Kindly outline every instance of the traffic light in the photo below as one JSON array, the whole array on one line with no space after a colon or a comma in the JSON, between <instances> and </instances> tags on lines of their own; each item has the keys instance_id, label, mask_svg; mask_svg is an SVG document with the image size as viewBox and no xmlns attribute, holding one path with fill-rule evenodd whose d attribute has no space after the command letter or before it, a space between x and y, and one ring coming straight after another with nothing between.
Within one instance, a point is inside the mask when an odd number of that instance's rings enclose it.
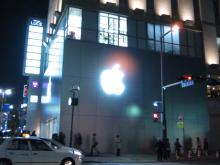
<instances>
[{"instance_id":1,"label":"traffic light","mask_svg":"<svg viewBox=\"0 0 220 165\"><path fill-rule=\"evenodd\" d=\"M189 81L193 79L192 75L186 74L182 76L181 79L182 80L184 80Z\"/></svg>"},{"instance_id":2,"label":"traffic light","mask_svg":"<svg viewBox=\"0 0 220 165\"><path fill-rule=\"evenodd\" d=\"M79 102L79 99L76 97L71 97L70 100L69 105L73 106L77 106Z\"/></svg>"},{"instance_id":3,"label":"traffic light","mask_svg":"<svg viewBox=\"0 0 220 165\"><path fill-rule=\"evenodd\" d=\"M158 122L160 118L160 113L158 112L153 112L152 117L154 122Z\"/></svg>"}]
</instances>

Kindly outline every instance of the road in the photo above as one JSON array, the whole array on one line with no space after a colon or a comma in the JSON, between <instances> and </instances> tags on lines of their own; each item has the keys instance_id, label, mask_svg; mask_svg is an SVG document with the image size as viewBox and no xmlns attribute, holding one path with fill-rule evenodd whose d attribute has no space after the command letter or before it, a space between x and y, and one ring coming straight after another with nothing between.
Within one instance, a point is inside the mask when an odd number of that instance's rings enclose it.
<instances>
[{"instance_id":1,"label":"road","mask_svg":"<svg viewBox=\"0 0 220 165\"><path fill-rule=\"evenodd\" d=\"M83 165L220 165L220 161L192 161L190 162L160 162L144 163L83 163Z\"/></svg>"}]
</instances>

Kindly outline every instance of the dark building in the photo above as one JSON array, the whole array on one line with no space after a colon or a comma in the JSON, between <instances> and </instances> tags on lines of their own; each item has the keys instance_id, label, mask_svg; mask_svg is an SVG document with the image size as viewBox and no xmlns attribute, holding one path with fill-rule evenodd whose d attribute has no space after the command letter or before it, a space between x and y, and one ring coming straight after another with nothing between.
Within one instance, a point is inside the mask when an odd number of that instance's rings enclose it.
<instances>
[{"instance_id":1,"label":"dark building","mask_svg":"<svg viewBox=\"0 0 220 165\"><path fill-rule=\"evenodd\" d=\"M122 140L122 153L145 153L151 150L153 138L162 137L163 125L159 122L153 122L152 113L156 111L161 113L163 109L161 105L165 105L167 126L167 135L172 143L178 136L183 142L183 138L210 137L211 141L219 135L212 131L213 125L220 122L219 116L213 121L213 110L210 110L210 103L207 97L207 82L198 78L207 78L208 68L219 65L219 54L218 49L219 43L217 19L215 15L219 10L214 3L219 4L219 1L193 0L103 0L65 0L50 0L47 27L43 20L31 18L27 39L26 61L24 70L24 74L29 76L29 81L27 121L27 129L36 130L40 136L51 137L53 133L64 132L66 136L66 144L68 144L70 135L72 107L68 105L68 98L72 96L71 90L75 85L80 87L76 97L79 98L79 104L74 107L73 128L73 134L80 132L83 138L82 148L86 151L90 150L92 133L96 132L99 143L99 148L101 152L109 153L113 152L114 136L119 133ZM192 86L182 88L180 82L181 75L190 75L197 78ZM161 84L166 87L164 100L161 96ZM172 25L177 22L181 29L176 31L172 30ZM180 117L184 122L184 129L177 124ZM155 101L159 103L158 107L152 106ZM179 85L168 86L175 83ZM37 37L38 42L34 41Z\"/></svg>"}]
</instances>

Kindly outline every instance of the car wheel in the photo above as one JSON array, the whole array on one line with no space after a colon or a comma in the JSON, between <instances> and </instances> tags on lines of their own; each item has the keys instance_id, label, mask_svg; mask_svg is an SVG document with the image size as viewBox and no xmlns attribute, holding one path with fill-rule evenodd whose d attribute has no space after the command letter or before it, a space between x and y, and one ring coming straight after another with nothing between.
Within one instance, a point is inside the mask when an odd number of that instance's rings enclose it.
<instances>
[{"instance_id":1,"label":"car wheel","mask_svg":"<svg viewBox=\"0 0 220 165\"><path fill-rule=\"evenodd\" d=\"M61 165L74 165L75 164L73 160L71 159L66 159L64 160L63 160Z\"/></svg>"}]
</instances>

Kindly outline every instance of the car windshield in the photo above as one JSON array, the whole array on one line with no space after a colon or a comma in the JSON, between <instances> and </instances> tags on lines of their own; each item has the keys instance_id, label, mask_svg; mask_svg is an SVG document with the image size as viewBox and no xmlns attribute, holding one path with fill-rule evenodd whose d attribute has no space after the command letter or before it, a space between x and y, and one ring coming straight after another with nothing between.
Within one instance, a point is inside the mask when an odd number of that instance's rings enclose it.
<instances>
[{"instance_id":1,"label":"car windshield","mask_svg":"<svg viewBox=\"0 0 220 165\"><path fill-rule=\"evenodd\" d=\"M51 139L43 138L41 138L42 140L46 142L49 146L56 150L61 148L63 145L58 142Z\"/></svg>"}]
</instances>

